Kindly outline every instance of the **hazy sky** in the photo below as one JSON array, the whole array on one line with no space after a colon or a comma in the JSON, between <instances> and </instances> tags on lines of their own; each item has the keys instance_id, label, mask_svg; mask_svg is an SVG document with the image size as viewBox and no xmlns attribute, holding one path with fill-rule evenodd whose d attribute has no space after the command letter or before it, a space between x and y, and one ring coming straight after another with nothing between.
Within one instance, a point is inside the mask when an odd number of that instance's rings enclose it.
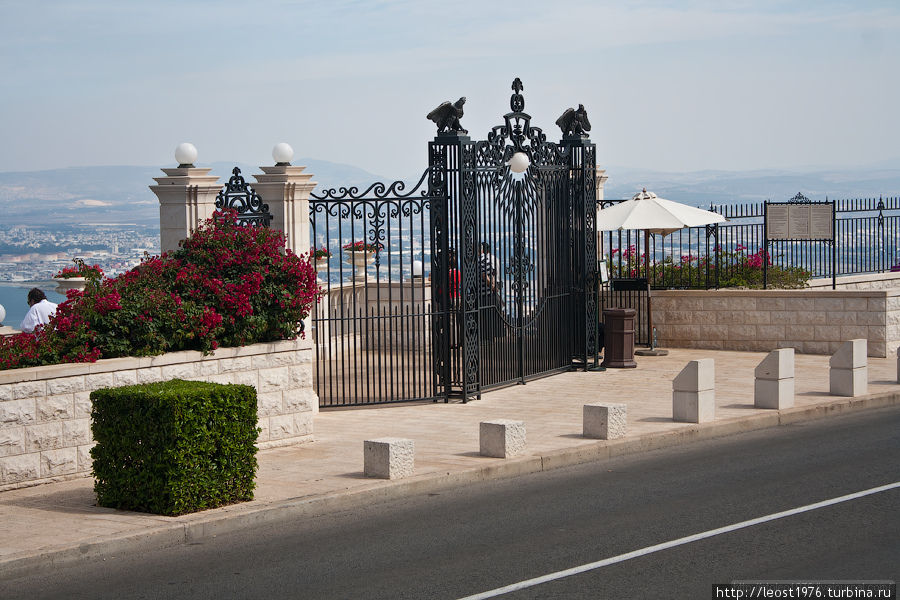
<instances>
[{"instance_id":1,"label":"hazy sky","mask_svg":"<svg viewBox=\"0 0 900 600\"><path fill-rule=\"evenodd\" d=\"M272 145L286 140L297 156L349 163L389 178L407 177L423 170L434 127L424 116L441 102L467 96L463 126L480 139L508 112L511 79L520 76L531 121L558 140L555 121L565 108L583 103L589 111L600 164L668 170L787 168L814 165L836 167L875 164L900 168L900 2L768 1L653 2L409 0L229 1L0 1L1 172L88 165L173 165L175 145L190 140L199 150L199 163L223 161L270 165Z\"/></svg>"}]
</instances>

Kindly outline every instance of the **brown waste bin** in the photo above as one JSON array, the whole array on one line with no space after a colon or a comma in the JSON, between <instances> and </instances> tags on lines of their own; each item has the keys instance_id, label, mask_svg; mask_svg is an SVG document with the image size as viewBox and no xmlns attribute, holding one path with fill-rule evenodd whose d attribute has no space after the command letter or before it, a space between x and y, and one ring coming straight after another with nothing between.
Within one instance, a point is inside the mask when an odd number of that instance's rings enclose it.
<instances>
[{"instance_id":1,"label":"brown waste bin","mask_svg":"<svg viewBox=\"0 0 900 600\"><path fill-rule=\"evenodd\" d=\"M604 340L605 344L604 359L600 366L614 368L636 368L637 364L634 360L635 321L636 310L631 308L610 308L602 310L604 325Z\"/></svg>"}]
</instances>

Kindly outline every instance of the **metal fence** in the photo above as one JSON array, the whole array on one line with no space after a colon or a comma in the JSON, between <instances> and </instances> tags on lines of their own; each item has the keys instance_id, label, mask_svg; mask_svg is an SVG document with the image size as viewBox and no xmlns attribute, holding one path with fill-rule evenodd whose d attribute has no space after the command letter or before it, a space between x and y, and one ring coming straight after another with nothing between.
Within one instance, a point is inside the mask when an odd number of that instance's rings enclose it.
<instances>
[{"instance_id":1,"label":"metal fence","mask_svg":"<svg viewBox=\"0 0 900 600\"><path fill-rule=\"evenodd\" d=\"M667 236L653 235L650 240L650 274L644 266L644 231L615 231L602 233L598 256L607 260L611 278L649 277L654 289L708 289L728 286L740 270L744 278L764 261L781 269L802 268L813 278L889 271L900 262L900 196L836 200L835 243L807 240L769 241L767 257L765 253L764 226L765 203L713 205L708 209L727 217L725 224L679 230ZM599 203L600 207L610 206L623 200L604 200ZM762 283L762 274L759 268L760 287Z\"/></svg>"},{"instance_id":2,"label":"metal fence","mask_svg":"<svg viewBox=\"0 0 900 600\"><path fill-rule=\"evenodd\" d=\"M427 170L412 187L398 181L388 185L377 182L361 192L356 188L328 189L310 196L310 223L313 246L324 256L316 261L322 297L312 312L312 334L316 349L314 384L322 407L341 406L433 399L436 395L431 338L432 307L429 274L429 199L425 195Z\"/></svg>"}]
</instances>

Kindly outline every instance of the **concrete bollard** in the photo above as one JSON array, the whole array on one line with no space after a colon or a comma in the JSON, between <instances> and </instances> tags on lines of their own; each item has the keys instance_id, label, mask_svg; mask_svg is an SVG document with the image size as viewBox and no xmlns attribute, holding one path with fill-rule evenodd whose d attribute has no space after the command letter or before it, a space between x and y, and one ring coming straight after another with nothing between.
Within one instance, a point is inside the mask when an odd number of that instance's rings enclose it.
<instances>
[{"instance_id":1,"label":"concrete bollard","mask_svg":"<svg viewBox=\"0 0 900 600\"><path fill-rule=\"evenodd\" d=\"M754 404L756 408L775 409L786 409L794 406L794 348L784 348L770 352L759 364L755 369Z\"/></svg>"},{"instance_id":2,"label":"concrete bollard","mask_svg":"<svg viewBox=\"0 0 900 600\"><path fill-rule=\"evenodd\" d=\"M900 383L900 347L898 347L897 352L897 382Z\"/></svg>"},{"instance_id":3,"label":"concrete bollard","mask_svg":"<svg viewBox=\"0 0 900 600\"><path fill-rule=\"evenodd\" d=\"M707 422L715 420L714 359L700 359L689 362L673 381L673 417L674 421L698 423Z\"/></svg>"},{"instance_id":4,"label":"concrete bollard","mask_svg":"<svg viewBox=\"0 0 900 600\"><path fill-rule=\"evenodd\" d=\"M843 343L830 359L830 395L852 397L867 394L867 339L853 339Z\"/></svg>"},{"instance_id":5,"label":"concrete bollard","mask_svg":"<svg viewBox=\"0 0 900 600\"><path fill-rule=\"evenodd\" d=\"M526 434L524 422L504 419L480 422L480 455L498 458L507 458L523 454L526 448Z\"/></svg>"},{"instance_id":6,"label":"concrete bollard","mask_svg":"<svg viewBox=\"0 0 900 600\"><path fill-rule=\"evenodd\" d=\"M410 476L414 473L414 441L410 439L388 437L364 441L364 472L366 476L387 479L397 479Z\"/></svg>"},{"instance_id":7,"label":"concrete bollard","mask_svg":"<svg viewBox=\"0 0 900 600\"><path fill-rule=\"evenodd\" d=\"M583 405L583 433L584 437L596 439L616 439L626 436L627 412L627 405L619 403L597 403Z\"/></svg>"}]
</instances>

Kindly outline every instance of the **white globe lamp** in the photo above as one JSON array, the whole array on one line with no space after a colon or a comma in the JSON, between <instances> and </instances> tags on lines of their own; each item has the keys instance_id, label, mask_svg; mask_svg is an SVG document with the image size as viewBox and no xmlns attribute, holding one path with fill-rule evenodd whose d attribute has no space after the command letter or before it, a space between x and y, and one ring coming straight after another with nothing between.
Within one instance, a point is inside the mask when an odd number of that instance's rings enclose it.
<instances>
[{"instance_id":1,"label":"white globe lamp","mask_svg":"<svg viewBox=\"0 0 900 600\"><path fill-rule=\"evenodd\" d=\"M512 156L507 164L512 172L517 174L524 173L530 165L530 158L523 152L516 152Z\"/></svg>"},{"instance_id":2,"label":"white globe lamp","mask_svg":"<svg viewBox=\"0 0 900 600\"><path fill-rule=\"evenodd\" d=\"M420 260L413 260L411 269L412 273L412 277L417 278L421 278L423 275L423 262Z\"/></svg>"},{"instance_id":3,"label":"white globe lamp","mask_svg":"<svg viewBox=\"0 0 900 600\"><path fill-rule=\"evenodd\" d=\"M292 147L288 144L283 142L277 144L273 147L272 154L273 158L275 161L276 166L289 166L294 154Z\"/></svg>"},{"instance_id":4,"label":"white globe lamp","mask_svg":"<svg viewBox=\"0 0 900 600\"><path fill-rule=\"evenodd\" d=\"M6 312L5 309L1 303L0 306L0 324L1 326L6 316Z\"/></svg>"},{"instance_id":5,"label":"white globe lamp","mask_svg":"<svg viewBox=\"0 0 900 600\"><path fill-rule=\"evenodd\" d=\"M178 145L175 150L175 158L180 168L189 168L193 167L198 155L198 152L196 148L193 144L185 142Z\"/></svg>"}]
</instances>

